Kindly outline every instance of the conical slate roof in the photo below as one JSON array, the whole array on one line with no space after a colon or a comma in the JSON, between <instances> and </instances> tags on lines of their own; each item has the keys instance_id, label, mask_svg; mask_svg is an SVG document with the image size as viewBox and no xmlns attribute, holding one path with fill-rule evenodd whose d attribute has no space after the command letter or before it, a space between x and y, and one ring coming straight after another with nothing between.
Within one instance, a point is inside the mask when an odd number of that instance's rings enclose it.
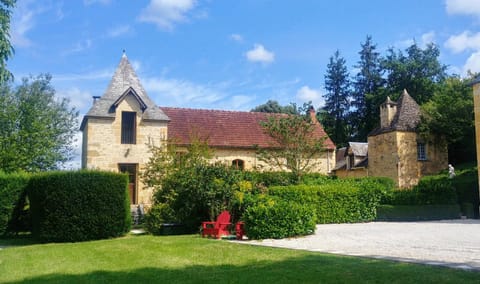
<instances>
[{"instance_id":1,"label":"conical slate roof","mask_svg":"<svg viewBox=\"0 0 480 284\"><path fill-rule=\"evenodd\" d=\"M103 96L95 100L92 106L83 119L80 130L83 130L87 119L91 117L98 118L112 119L115 118L115 109L122 100L128 95L133 95L137 100L141 106L143 111L142 118L143 120L158 121L169 121L168 117L148 96L128 59L124 53L106 91Z\"/></svg>"},{"instance_id":2,"label":"conical slate roof","mask_svg":"<svg viewBox=\"0 0 480 284\"><path fill-rule=\"evenodd\" d=\"M380 127L372 131L368 136L372 136L387 132L396 131L415 131L420 121L420 116L421 114L419 105L415 101L408 93L405 89L402 94L396 102L397 108L396 114L394 116L390 125L382 128Z\"/></svg>"}]
</instances>

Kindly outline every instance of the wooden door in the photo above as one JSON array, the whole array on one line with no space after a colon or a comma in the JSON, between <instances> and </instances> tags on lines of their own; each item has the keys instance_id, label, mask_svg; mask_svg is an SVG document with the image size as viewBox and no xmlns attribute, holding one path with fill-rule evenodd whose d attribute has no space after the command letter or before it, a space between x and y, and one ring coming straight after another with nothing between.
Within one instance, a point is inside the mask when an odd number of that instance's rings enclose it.
<instances>
[{"instance_id":1,"label":"wooden door","mask_svg":"<svg viewBox=\"0 0 480 284\"><path fill-rule=\"evenodd\" d=\"M131 204L137 204L137 189L136 191L137 185L137 168L138 168L137 164L119 164L119 171L123 173L127 173L129 178L129 183L128 185L129 193Z\"/></svg>"}]
</instances>

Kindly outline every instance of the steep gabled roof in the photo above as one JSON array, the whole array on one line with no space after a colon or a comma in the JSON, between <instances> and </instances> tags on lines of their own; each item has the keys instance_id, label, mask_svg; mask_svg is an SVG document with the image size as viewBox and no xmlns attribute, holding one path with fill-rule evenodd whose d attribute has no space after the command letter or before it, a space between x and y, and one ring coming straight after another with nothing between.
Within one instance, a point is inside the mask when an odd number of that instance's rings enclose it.
<instances>
[{"instance_id":1,"label":"steep gabled roof","mask_svg":"<svg viewBox=\"0 0 480 284\"><path fill-rule=\"evenodd\" d=\"M161 107L162 110L171 120L168 125L168 137L180 145L190 145L192 136L202 139L207 139L208 143L211 147L236 148L254 148L255 145L264 148L272 147L275 143L273 139L263 131L260 122L265 121L271 116L276 114L252 112L194 109L181 108ZM320 139L327 137L324 143L328 149L334 149L335 145L328 137L320 124L316 123L314 135Z\"/></svg>"},{"instance_id":2,"label":"steep gabled roof","mask_svg":"<svg viewBox=\"0 0 480 284\"><path fill-rule=\"evenodd\" d=\"M366 142L348 142L350 148L355 156L360 157L366 157L368 154L368 143Z\"/></svg>"},{"instance_id":3,"label":"steep gabled roof","mask_svg":"<svg viewBox=\"0 0 480 284\"><path fill-rule=\"evenodd\" d=\"M419 105L415 101L408 93L405 89L402 94L399 98L396 103L397 109L396 113L392 120L391 124L387 127L380 127L372 131L369 136L379 135L378 134L394 131L415 131L420 121L420 116L421 114Z\"/></svg>"},{"instance_id":4,"label":"steep gabled roof","mask_svg":"<svg viewBox=\"0 0 480 284\"><path fill-rule=\"evenodd\" d=\"M87 119L92 117L96 118L111 119L115 119L115 110L119 103L128 95L133 95L140 105L143 111L142 118L143 120L164 121L168 121L169 119L155 104L148 96L134 70L124 53L106 91L103 96L95 100L92 106L83 119L80 129L83 130Z\"/></svg>"}]
</instances>

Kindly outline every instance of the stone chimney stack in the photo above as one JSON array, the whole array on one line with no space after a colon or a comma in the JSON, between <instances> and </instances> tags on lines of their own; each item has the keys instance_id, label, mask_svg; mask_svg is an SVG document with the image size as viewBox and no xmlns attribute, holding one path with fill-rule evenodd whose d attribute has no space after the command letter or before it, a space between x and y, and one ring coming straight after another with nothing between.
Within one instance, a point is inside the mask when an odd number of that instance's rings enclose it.
<instances>
[{"instance_id":1,"label":"stone chimney stack","mask_svg":"<svg viewBox=\"0 0 480 284\"><path fill-rule=\"evenodd\" d=\"M380 106L380 127L382 128L386 128L390 126L393 119L397 111L397 105L395 102L391 101L390 97L387 97L386 101L382 104Z\"/></svg>"},{"instance_id":2,"label":"stone chimney stack","mask_svg":"<svg viewBox=\"0 0 480 284\"><path fill-rule=\"evenodd\" d=\"M311 106L308 111L310 116L311 122L313 124L319 123L318 122L316 115L315 108L312 106Z\"/></svg>"}]
</instances>

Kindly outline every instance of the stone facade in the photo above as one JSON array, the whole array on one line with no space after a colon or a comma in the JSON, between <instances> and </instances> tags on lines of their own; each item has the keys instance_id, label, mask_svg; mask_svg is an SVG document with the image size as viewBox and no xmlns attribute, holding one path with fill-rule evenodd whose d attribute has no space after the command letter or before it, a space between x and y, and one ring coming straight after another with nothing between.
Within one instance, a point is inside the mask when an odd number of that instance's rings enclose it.
<instances>
[{"instance_id":1,"label":"stone facade","mask_svg":"<svg viewBox=\"0 0 480 284\"><path fill-rule=\"evenodd\" d=\"M252 149L227 149L215 148L213 155L212 162L219 162L223 163L227 165L231 165L234 160L240 160L244 161L244 170L251 170L255 169L260 170L279 170L275 167L272 167L259 160L257 156L256 151ZM312 165L312 171L321 173L326 174L330 173L334 166L335 156L334 157L335 152L332 150L325 152L320 156L313 160Z\"/></svg>"},{"instance_id":2,"label":"stone facade","mask_svg":"<svg viewBox=\"0 0 480 284\"><path fill-rule=\"evenodd\" d=\"M425 175L438 173L440 171L447 168L448 158L446 144L439 144L428 143L425 145L426 155L426 160L419 160L417 150L417 144L420 140L416 132L412 132L391 131L390 132L368 137L369 149L369 157L368 172L369 176L388 177L395 181L396 185L401 188L410 188L418 183L421 177Z\"/></svg>"},{"instance_id":3,"label":"stone facade","mask_svg":"<svg viewBox=\"0 0 480 284\"><path fill-rule=\"evenodd\" d=\"M476 143L477 161L477 165L480 165L480 77L477 77L472 84L473 86L474 111L475 115L475 121ZM480 171L480 167L477 167L478 169L479 182L480 183ZM480 184L479 183L479 189L480 188Z\"/></svg>"},{"instance_id":4,"label":"stone facade","mask_svg":"<svg viewBox=\"0 0 480 284\"><path fill-rule=\"evenodd\" d=\"M212 138L206 140L213 152L212 162L220 162L230 165L236 163L246 170L268 168L257 158L255 147L270 147L271 138L262 131L259 121L272 114L241 112L185 109L177 108L161 108L155 105L147 95L126 56L124 54L104 95L100 97L95 97L92 107L84 117L80 128L83 132L82 159L82 168L95 169L118 172L127 172L130 180L129 185L131 204L143 204L147 207L152 203L152 191L143 185L139 176L151 156L149 145L161 146L169 140L182 142L176 146L181 150L191 144L190 136L192 130L200 130L200 138ZM335 146L318 122L315 123L313 139L324 139L327 152L317 159L315 171L326 174L333 168L335 159Z\"/></svg>"},{"instance_id":5,"label":"stone facade","mask_svg":"<svg viewBox=\"0 0 480 284\"><path fill-rule=\"evenodd\" d=\"M120 171L119 164L125 164L136 165L137 170L137 174L142 171L150 156L148 144L159 146L167 140L167 122L155 122L142 120L140 114L142 113L136 100L131 96L127 96L125 100L119 104L116 111L116 115L113 120L107 119L89 119L84 128L83 159L83 163L82 168L99 169L109 171ZM122 144L120 140L121 135L121 117L122 111L134 112L137 114L136 121L136 144ZM135 190L132 194L132 203L138 203L149 204L151 198L152 192L144 187L140 179L136 178Z\"/></svg>"},{"instance_id":6,"label":"stone facade","mask_svg":"<svg viewBox=\"0 0 480 284\"><path fill-rule=\"evenodd\" d=\"M348 168L344 164L349 162L338 158L335 170L335 174L340 177L359 177L363 176L384 177L392 179L399 188L411 188L417 184L422 176L436 173L447 168L448 164L448 156L447 145L445 141L435 141L435 143L426 141L419 136L416 130L417 126L420 121L420 109L418 105L405 90L396 103L388 98L380 107L380 126L369 134L368 139L368 161L363 169ZM344 152L343 156L348 157Z\"/></svg>"}]
</instances>

